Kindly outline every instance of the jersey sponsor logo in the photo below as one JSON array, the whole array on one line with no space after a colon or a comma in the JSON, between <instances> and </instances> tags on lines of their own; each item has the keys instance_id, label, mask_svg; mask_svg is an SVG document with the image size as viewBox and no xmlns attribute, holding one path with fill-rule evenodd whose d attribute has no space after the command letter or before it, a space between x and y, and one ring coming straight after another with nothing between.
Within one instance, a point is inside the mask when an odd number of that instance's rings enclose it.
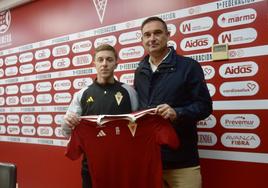
<instances>
[{"instance_id":1,"label":"jersey sponsor logo","mask_svg":"<svg viewBox=\"0 0 268 188\"><path fill-rule=\"evenodd\" d=\"M100 130L97 135L97 137L105 137L106 135L106 133L102 130Z\"/></svg>"},{"instance_id":2,"label":"jersey sponsor logo","mask_svg":"<svg viewBox=\"0 0 268 188\"><path fill-rule=\"evenodd\" d=\"M115 95L115 98L117 102L118 106L119 106L123 98L123 96L121 92L117 92Z\"/></svg>"},{"instance_id":3,"label":"jersey sponsor logo","mask_svg":"<svg viewBox=\"0 0 268 188\"><path fill-rule=\"evenodd\" d=\"M128 127L133 137L135 136L136 131L137 127L137 123L133 122L129 122Z\"/></svg>"},{"instance_id":4,"label":"jersey sponsor logo","mask_svg":"<svg viewBox=\"0 0 268 188\"><path fill-rule=\"evenodd\" d=\"M89 96L87 100L87 103L93 103L94 101L93 97L91 96Z\"/></svg>"}]
</instances>

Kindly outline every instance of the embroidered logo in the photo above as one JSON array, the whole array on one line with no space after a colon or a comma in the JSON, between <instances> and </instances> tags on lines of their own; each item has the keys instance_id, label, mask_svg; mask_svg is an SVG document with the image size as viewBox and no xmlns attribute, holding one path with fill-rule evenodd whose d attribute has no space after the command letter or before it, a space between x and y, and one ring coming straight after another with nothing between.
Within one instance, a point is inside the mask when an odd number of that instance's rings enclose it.
<instances>
[{"instance_id":1,"label":"embroidered logo","mask_svg":"<svg viewBox=\"0 0 268 188\"><path fill-rule=\"evenodd\" d=\"M97 135L97 137L102 137L106 136L106 133L102 130L100 130Z\"/></svg>"},{"instance_id":2,"label":"embroidered logo","mask_svg":"<svg viewBox=\"0 0 268 188\"><path fill-rule=\"evenodd\" d=\"M90 96L89 98L88 96L87 103L93 103L94 101L92 96Z\"/></svg>"},{"instance_id":3,"label":"embroidered logo","mask_svg":"<svg viewBox=\"0 0 268 188\"><path fill-rule=\"evenodd\" d=\"M123 98L123 96L121 92L117 92L115 95L115 98L117 102L118 106L119 106Z\"/></svg>"},{"instance_id":4,"label":"embroidered logo","mask_svg":"<svg viewBox=\"0 0 268 188\"><path fill-rule=\"evenodd\" d=\"M98 16L101 23L103 22L103 20L106 8L107 2L109 0L93 0L95 7L97 11Z\"/></svg>"},{"instance_id":5,"label":"embroidered logo","mask_svg":"<svg viewBox=\"0 0 268 188\"><path fill-rule=\"evenodd\" d=\"M133 137L135 136L136 130L137 128L137 124L134 122L129 122L128 127Z\"/></svg>"}]
</instances>

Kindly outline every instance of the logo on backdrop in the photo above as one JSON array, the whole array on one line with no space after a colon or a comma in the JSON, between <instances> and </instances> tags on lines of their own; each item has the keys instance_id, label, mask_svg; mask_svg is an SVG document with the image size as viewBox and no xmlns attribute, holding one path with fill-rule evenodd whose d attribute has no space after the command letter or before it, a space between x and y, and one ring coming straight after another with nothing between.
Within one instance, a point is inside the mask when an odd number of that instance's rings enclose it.
<instances>
[{"instance_id":1,"label":"logo on backdrop","mask_svg":"<svg viewBox=\"0 0 268 188\"><path fill-rule=\"evenodd\" d=\"M10 25L11 21L11 16L10 11L3 11L1 12L0 13L0 34L5 33L8 29Z\"/></svg>"},{"instance_id":2,"label":"logo on backdrop","mask_svg":"<svg viewBox=\"0 0 268 188\"><path fill-rule=\"evenodd\" d=\"M95 7L97 11L98 16L101 23L103 22L103 20L104 16L107 3L108 0L93 0Z\"/></svg>"}]
</instances>

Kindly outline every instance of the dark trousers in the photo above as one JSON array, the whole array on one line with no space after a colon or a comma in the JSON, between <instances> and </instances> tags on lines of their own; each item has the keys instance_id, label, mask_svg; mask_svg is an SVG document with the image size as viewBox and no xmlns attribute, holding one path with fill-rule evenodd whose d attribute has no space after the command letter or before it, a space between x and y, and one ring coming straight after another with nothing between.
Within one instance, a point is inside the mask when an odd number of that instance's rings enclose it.
<instances>
[{"instance_id":1,"label":"dark trousers","mask_svg":"<svg viewBox=\"0 0 268 188\"><path fill-rule=\"evenodd\" d=\"M89 171L86 157L84 156L82 160L81 177L82 175L82 188L92 188L91 176L90 175Z\"/></svg>"}]
</instances>

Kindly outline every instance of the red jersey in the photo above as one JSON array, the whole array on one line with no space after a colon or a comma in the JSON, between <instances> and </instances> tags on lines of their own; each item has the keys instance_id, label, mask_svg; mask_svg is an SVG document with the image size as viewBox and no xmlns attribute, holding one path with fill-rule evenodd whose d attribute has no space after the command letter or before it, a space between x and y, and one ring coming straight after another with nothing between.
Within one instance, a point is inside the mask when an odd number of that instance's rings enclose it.
<instances>
[{"instance_id":1,"label":"red jersey","mask_svg":"<svg viewBox=\"0 0 268 188\"><path fill-rule=\"evenodd\" d=\"M159 116L146 114L148 111L125 115L116 115L106 116L106 119L96 118L96 116L87 116L90 121L84 120L73 130L72 135L67 147L66 156L73 160L77 159L84 153L87 155L89 168L94 188L162 188L162 169L160 145L167 145L172 148L178 147L179 141L175 132L169 122ZM132 120L136 119L135 123L128 120L130 115ZM96 124L97 120L101 125Z\"/></svg>"}]
</instances>

